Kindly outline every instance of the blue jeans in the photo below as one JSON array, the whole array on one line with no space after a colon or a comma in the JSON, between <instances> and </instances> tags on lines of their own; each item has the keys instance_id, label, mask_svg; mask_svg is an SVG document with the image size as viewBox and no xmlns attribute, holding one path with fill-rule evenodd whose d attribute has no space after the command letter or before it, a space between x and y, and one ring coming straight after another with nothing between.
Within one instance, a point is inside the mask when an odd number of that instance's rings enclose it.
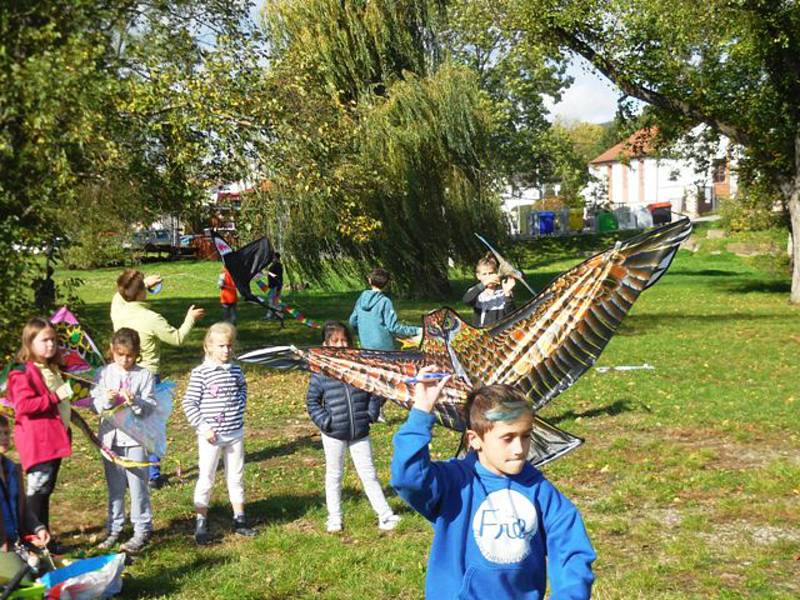
<instances>
[{"instance_id":1,"label":"blue jeans","mask_svg":"<svg viewBox=\"0 0 800 600\"><path fill-rule=\"evenodd\" d=\"M160 465L160 459L157 455L153 454L149 454L147 458L149 462L154 462L155 464L150 465L148 469L149 480L154 481L159 479L161 474ZM160 374L154 374L154 381L156 385L161 383L161 379Z\"/></svg>"}]
</instances>

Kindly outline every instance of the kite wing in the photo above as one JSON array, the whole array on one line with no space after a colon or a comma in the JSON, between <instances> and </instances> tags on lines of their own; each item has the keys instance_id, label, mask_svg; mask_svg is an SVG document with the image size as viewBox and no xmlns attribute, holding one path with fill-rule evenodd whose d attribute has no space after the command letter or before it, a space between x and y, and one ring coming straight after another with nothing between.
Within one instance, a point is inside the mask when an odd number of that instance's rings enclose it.
<instances>
[{"instance_id":1,"label":"kite wing","mask_svg":"<svg viewBox=\"0 0 800 600\"><path fill-rule=\"evenodd\" d=\"M217 232L212 231L212 238L216 248L225 267L229 272L241 296L247 300L261 304L265 304L263 300L253 294L250 285L251 281L273 260L274 252L269 240L265 237L258 239L235 251L225 241Z\"/></svg>"},{"instance_id":2,"label":"kite wing","mask_svg":"<svg viewBox=\"0 0 800 600\"><path fill-rule=\"evenodd\" d=\"M475 330L448 309L441 309L431 323L445 339L454 356L454 362L459 365L468 380L485 384L505 383L521 387L530 395L536 408L543 406L572 385L596 360L641 292L657 282L670 265L680 245L692 231L689 219L681 220L640 234L592 257L556 278L530 302L497 323L490 330Z\"/></svg>"},{"instance_id":3,"label":"kite wing","mask_svg":"<svg viewBox=\"0 0 800 600\"><path fill-rule=\"evenodd\" d=\"M429 339L426 344L430 351L386 351L328 347L315 347L300 349L293 346L279 346L251 352L239 357L241 361L259 363L274 368L290 369L299 368L321 373L373 394L389 398L407 410L413 406L413 385L410 381L423 366L433 365L439 373L452 373L451 377L445 385L433 413L438 423L450 429L463 432L466 428L464 409L466 399L471 387L453 368L449 355L436 342ZM556 459L582 444L583 440L559 429L534 415L531 450L528 458L536 467Z\"/></svg>"}]
</instances>

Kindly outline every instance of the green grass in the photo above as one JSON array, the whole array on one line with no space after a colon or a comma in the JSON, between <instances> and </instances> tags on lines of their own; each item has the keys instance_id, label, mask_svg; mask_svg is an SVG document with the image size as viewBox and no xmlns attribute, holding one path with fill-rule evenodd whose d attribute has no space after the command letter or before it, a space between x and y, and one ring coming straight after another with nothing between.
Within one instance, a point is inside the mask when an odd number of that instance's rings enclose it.
<instances>
[{"instance_id":1,"label":"green grass","mask_svg":"<svg viewBox=\"0 0 800 600\"><path fill-rule=\"evenodd\" d=\"M800 396L798 308L787 305L789 283L785 273L765 265L764 261L738 258L709 242L695 254L681 251L668 275L642 296L602 356L598 365L652 364L655 371L590 372L545 410L543 415L587 441L581 449L545 469L547 476L579 506L598 552L596 598L794 598L800 596L797 559L800 555ZM320 440L303 409L307 375L246 368L250 389L246 436L248 512L261 531L254 540L239 540L227 533L230 511L223 482L218 481L211 513L212 528L226 534L218 545L198 550L190 540L196 444L179 409L170 421L170 453L164 462L172 484L154 494L155 544L126 570L124 598L418 598L422 596L431 527L391 495L390 502L404 517L397 531L381 534L352 468L347 471L344 501L345 533L335 536L324 533L324 461ZM103 527L106 495L99 457L81 436L76 436L74 456L66 461L55 497L53 524L63 538L87 551ZM152 301L153 307L177 324L191 302L208 308L207 325L220 314L216 291L217 263L152 264L147 270L165 276L164 291ZM518 249L530 281L537 289L606 240L552 240ZM83 277L81 316L104 344L110 335L109 303L118 269L68 273ZM244 350L277 343L316 344L316 332L290 321L282 331L274 322L261 321L258 307L240 306L241 345ZM360 290L328 294L312 290L287 297L310 317L346 319ZM184 347L163 349L164 374L184 386L188 370L200 361L202 331L196 331ZM390 423L372 428L373 447L380 478L388 486L391 436L405 417L402 410L389 409ZM460 293L471 281L458 279L451 298L395 302L402 319L416 322L425 311L443 304L459 307ZM434 455L447 458L457 446L456 435L437 427L433 447ZM180 463L182 481L174 475Z\"/></svg>"}]
</instances>

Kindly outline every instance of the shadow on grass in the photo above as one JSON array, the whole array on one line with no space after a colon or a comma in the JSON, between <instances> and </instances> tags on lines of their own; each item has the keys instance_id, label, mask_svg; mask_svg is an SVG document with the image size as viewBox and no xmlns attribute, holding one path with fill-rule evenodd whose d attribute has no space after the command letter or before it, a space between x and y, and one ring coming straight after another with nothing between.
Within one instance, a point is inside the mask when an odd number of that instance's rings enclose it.
<instances>
[{"instance_id":1,"label":"shadow on grass","mask_svg":"<svg viewBox=\"0 0 800 600\"><path fill-rule=\"evenodd\" d=\"M125 580L123 594L127 598L141 598L164 597L179 592L182 587L179 582L181 578L196 570L208 570L225 564L229 559L224 557L205 554L197 556L188 564L180 564L170 568L166 568L162 565L155 571L149 575L139 575Z\"/></svg>"},{"instance_id":2,"label":"shadow on grass","mask_svg":"<svg viewBox=\"0 0 800 600\"><path fill-rule=\"evenodd\" d=\"M755 280L727 286L727 290L732 293L762 293L788 295L791 290L791 286L790 281L763 281Z\"/></svg>"},{"instance_id":3,"label":"shadow on grass","mask_svg":"<svg viewBox=\"0 0 800 600\"><path fill-rule=\"evenodd\" d=\"M555 424L565 421L570 421L579 418L592 418L600 416L613 416L621 414L625 412L631 412L639 408L641 408L648 412L651 412L643 403L626 400L618 400L610 404L581 412L577 412L570 410L554 417L546 417L548 422Z\"/></svg>"},{"instance_id":4,"label":"shadow on grass","mask_svg":"<svg viewBox=\"0 0 800 600\"><path fill-rule=\"evenodd\" d=\"M742 276L744 273L729 270L713 269L692 270L680 269L670 269L668 273L672 276L681 276L690 277L694 276L707 277L727 277Z\"/></svg>"},{"instance_id":5,"label":"shadow on grass","mask_svg":"<svg viewBox=\"0 0 800 600\"><path fill-rule=\"evenodd\" d=\"M313 434L308 434L283 443L279 445L275 446L270 445L256 451L245 454L245 464L265 461L273 458L291 455L303 449L312 448L317 449L321 447L321 443L315 440Z\"/></svg>"}]
</instances>

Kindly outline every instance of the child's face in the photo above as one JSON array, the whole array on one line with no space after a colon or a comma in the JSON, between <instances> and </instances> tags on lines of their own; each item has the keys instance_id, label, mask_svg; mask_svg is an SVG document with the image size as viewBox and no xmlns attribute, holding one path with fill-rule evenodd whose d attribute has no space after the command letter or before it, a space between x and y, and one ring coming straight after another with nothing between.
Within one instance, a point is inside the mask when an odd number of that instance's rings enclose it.
<instances>
[{"instance_id":1,"label":"child's face","mask_svg":"<svg viewBox=\"0 0 800 600\"><path fill-rule=\"evenodd\" d=\"M468 431L468 439L471 446L478 451L479 460L483 466L493 473L500 475L517 475L522 469L526 461L530 445L530 435L532 430L533 420L529 413L511 422L497 421L492 428L484 433L482 439L475 431Z\"/></svg>"},{"instance_id":2,"label":"child's face","mask_svg":"<svg viewBox=\"0 0 800 600\"><path fill-rule=\"evenodd\" d=\"M227 336L216 334L210 337L205 348L206 356L214 362L221 364L229 362L232 357L232 344L230 339Z\"/></svg>"},{"instance_id":3,"label":"child's face","mask_svg":"<svg viewBox=\"0 0 800 600\"><path fill-rule=\"evenodd\" d=\"M130 371L134 366L138 357L136 353L131 349L125 346L119 345L112 346L112 352L113 362L124 371Z\"/></svg>"},{"instance_id":4,"label":"child's face","mask_svg":"<svg viewBox=\"0 0 800 600\"><path fill-rule=\"evenodd\" d=\"M57 349L57 335L54 329L48 327L41 330L33 339L31 343L31 352L38 362L43 362L55 356Z\"/></svg>"},{"instance_id":5,"label":"child's face","mask_svg":"<svg viewBox=\"0 0 800 600\"><path fill-rule=\"evenodd\" d=\"M325 346L340 347L347 347L349 346L346 334L340 330L334 330L330 336L326 340L323 345Z\"/></svg>"},{"instance_id":6,"label":"child's face","mask_svg":"<svg viewBox=\"0 0 800 600\"><path fill-rule=\"evenodd\" d=\"M499 285L499 278L495 269L489 265L479 265L476 269L476 278L487 287Z\"/></svg>"},{"instance_id":7,"label":"child's face","mask_svg":"<svg viewBox=\"0 0 800 600\"><path fill-rule=\"evenodd\" d=\"M0 425L0 454L6 454L10 447L10 431L9 427L4 425Z\"/></svg>"}]
</instances>

